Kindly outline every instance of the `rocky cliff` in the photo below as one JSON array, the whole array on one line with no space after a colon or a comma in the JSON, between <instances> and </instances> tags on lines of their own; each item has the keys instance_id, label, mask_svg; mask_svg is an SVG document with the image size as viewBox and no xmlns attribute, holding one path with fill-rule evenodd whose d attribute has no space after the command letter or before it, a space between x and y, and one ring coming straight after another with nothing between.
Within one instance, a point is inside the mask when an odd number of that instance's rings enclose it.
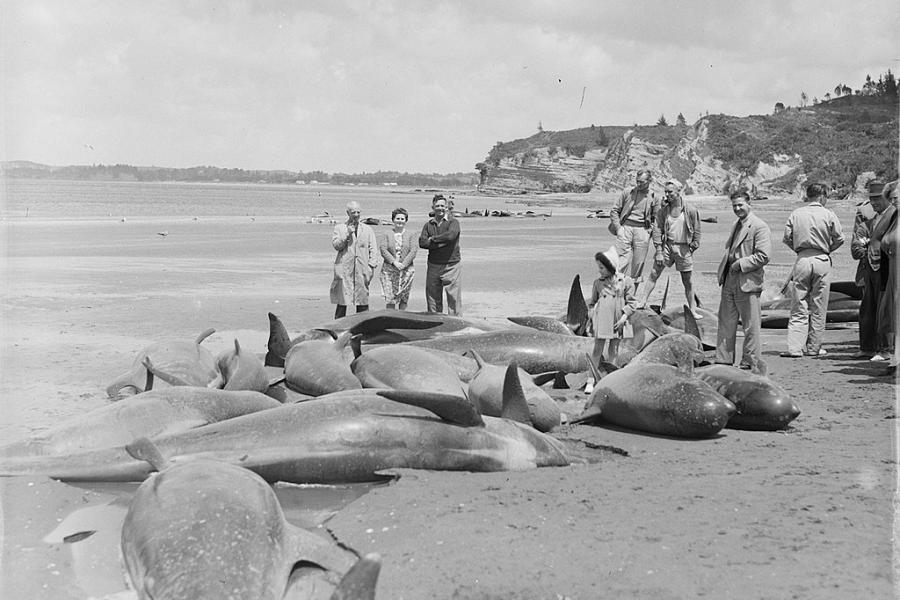
<instances>
[{"instance_id":1,"label":"rocky cliff","mask_svg":"<svg viewBox=\"0 0 900 600\"><path fill-rule=\"evenodd\" d=\"M688 193L708 195L726 194L742 185L760 195L795 193L808 181L825 181L841 196L851 192L864 172L890 179L897 178L897 103L867 98L843 98L814 107L784 110L775 115L740 117L717 115L701 118L692 126L589 127L565 132L541 132L528 138L496 144L484 162L476 165L483 177L479 189L486 193L535 192L582 192L615 193L631 185L638 169L651 169L656 187L671 177L683 182Z\"/></svg>"}]
</instances>

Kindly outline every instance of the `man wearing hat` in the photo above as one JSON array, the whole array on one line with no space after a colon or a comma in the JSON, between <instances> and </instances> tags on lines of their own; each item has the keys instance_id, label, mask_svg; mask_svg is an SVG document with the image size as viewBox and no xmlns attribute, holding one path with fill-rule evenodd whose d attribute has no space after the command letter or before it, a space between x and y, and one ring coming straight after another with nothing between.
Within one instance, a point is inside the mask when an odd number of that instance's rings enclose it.
<instances>
[{"instance_id":1,"label":"man wearing hat","mask_svg":"<svg viewBox=\"0 0 900 600\"><path fill-rule=\"evenodd\" d=\"M858 287L862 288L862 298L859 311L859 351L852 356L856 358L881 358L880 351L890 347L890 342L885 337L885 332L880 332L877 323L878 306L887 280L881 259L881 239L896 209L884 194L885 184L877 179L868 183L868 201L859 205L856 213L851 248L852 257L859 261L855 280Z\"/></svg>"},{"instance_id":2,"label":"man wearing hat","mask_svg":"<svg viewBox=\"0 0 900 600\"><path fill-rule=\"evenodd\" d=\"M447 199L441 193L433 196L432 205L433 217L427 221L423 227L419 240L419 247L428 251L425 291L428 313L443 313L443 295L446 290L448 310L450 315L461 316L462 312L461 295L461 259L459 243L460 229L459 223L450 212Z\"/></svg>"}]
</instances>

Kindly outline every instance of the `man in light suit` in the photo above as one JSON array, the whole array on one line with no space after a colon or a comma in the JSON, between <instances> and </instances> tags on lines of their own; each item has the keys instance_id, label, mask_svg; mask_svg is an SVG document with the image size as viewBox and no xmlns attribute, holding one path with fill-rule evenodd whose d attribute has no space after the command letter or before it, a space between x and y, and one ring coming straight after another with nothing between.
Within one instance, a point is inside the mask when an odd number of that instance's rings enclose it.
<instances>
[{"instance_id":1,"label":"man in light suit","mask_svg":"<svg viewBox=\"0 0 900 600\"><path fill-rule=\"evenodd\" d=\"M743 325L744 337L741 366L759 374L765 374L767 368L761 358L760 335L761 324L760 307L760 294L763 287L764 267L768 262L772 250L770 229L766 223L751 213L750 197L746 190L740 190L730 195L734 213L738 218L726 243L724 255L718 269L718 282L722 289L718 315L719 322L717 340L715 362L733 366L738 317Z\"/></svg>"}]
</instances>

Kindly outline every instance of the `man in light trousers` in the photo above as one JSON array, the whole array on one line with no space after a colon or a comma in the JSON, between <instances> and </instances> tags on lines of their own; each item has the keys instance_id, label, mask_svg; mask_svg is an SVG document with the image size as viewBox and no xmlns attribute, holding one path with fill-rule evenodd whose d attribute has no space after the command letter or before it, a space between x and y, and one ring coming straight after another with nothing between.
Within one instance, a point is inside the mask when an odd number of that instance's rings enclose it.
<instances>
[{"instance_id":1,"label":"man in light trousers","mask_svg":"<svg viewBox=\"0 0 900 600\"><path fill-rule=\"evenodd\" d=\"M783 242L797 254L791 277L792 288L791 307L787 338L787 351L780 354L784 357L799 358L806 354L814 357L823 356L828 353L821 346L825 324L831 276L831 256L844 242L841 224L834 212L825 207L827 188L822 184L815 183L807 186L805 204L792 212L784 226Z\"/></svg>"},{"instance_id":2,"label":"man in light trousers","mask_svg":"<svg viewBox=\"0 0 900 600\"><path fill-rule=\"evenodd\" d=\"M644 265L650 244L651 228L657 206L654 195L649 189L652 178L650 171L645 169L637 172L636 186L623 192L610 211L609 231L616 236L615 246L618 257L618 270L633 279L636 286L643 280L642 275Z\"/></svg>"}]
</instances>

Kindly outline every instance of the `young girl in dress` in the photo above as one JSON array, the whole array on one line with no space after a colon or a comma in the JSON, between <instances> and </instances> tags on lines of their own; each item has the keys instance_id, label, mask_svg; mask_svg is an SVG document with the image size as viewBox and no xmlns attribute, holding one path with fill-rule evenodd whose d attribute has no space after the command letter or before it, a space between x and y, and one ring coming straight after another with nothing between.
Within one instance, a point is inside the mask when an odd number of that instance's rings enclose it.
<instances>
[{"instance_id":1,"label":"young girl in dress","mask_svg":"<svg viewBox=\"0 0 900 600\"><path fill-rule=\"evenodd\" d=\"M635 310L636 302L635 295L635 287L632 279L617 271L618 257L614 247L605 252L598 252L594 255L600 277L594 281L589 302L592 329L595 340L592 359L596 363L604 359L611 363L615 362L620 340L633 337L633 331L628 319ZM607 354L603 353L608 340Z\"/></svg>"}]
</instances>

